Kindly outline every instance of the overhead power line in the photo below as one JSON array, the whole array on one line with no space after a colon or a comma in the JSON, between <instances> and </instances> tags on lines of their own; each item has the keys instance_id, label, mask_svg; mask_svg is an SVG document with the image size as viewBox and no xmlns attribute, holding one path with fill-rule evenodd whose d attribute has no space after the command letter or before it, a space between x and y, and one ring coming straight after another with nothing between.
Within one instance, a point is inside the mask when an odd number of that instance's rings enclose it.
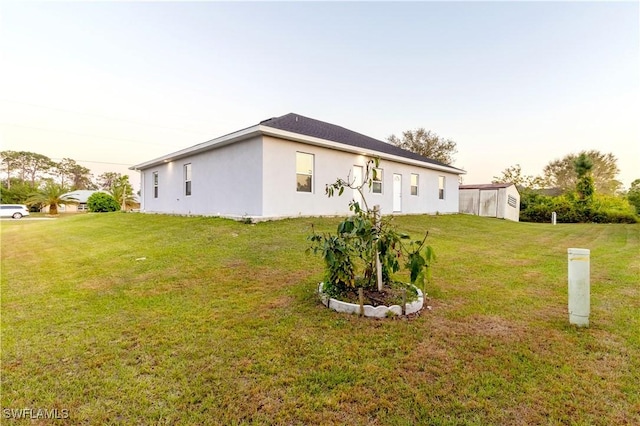
<instances>
[{"instance_id":1,"label":"overhead power line","mask_svg":"<svg viewBox=\"0 0 640 426\"><path fill-rule=\"evenodd\" d=\"M129 167L134 165L133 164L129 164L110 162L99 161L85 160L77 160L73 160L79 163L94 163L99 164L116 165L125 166ZM51 158L52 160L61 161L64 159L62 158Z\"/></svg>"},{"instance_id":2,"label":"overhead power line","mask_svg":"<svg viewBox=\"0 0 640 426\"><path fill-rule=\"evenodd\" d=\"M12 126L15 127L28 128L38 130L55 132L64 133L87 137L117 140L128 142L134 142L140 144L152 145L159 146L168 147L169 145L130 139L107 136L96 135L84 133L75 132L64 130L55 129L38 127L34 126L29 126L4 122L0 122L0 125Z\"/></svg>"},{"instance_id":3,"label":"overhead power line","mask_svg":"<svg viewBox=\"0 0 640 426\"><path fill-rule=\"evenodd\" d=\"M108 120L124 122L149 127L156 127L156 128L172 130L200 135L205 135L205 132L184 129L154 124L149 124L133 120L111 117L99 114L69 110L66 109L31 103L23 102L0 98L0 101L17 104L25 105L40 108L87 116L91 116Z\"/></svg>"}]
</instances>

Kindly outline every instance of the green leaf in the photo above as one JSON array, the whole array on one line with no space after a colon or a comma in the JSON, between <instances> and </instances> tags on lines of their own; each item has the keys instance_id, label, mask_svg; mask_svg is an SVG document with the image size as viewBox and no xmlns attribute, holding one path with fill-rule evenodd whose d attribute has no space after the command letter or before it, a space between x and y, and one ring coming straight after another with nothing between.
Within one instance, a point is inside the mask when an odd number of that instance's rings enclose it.
<instances>
[{"instance_id":1,"label":"green leaf","mask_svg":"<svg viewBox=\"0 0 640 426\"><path fill-rule=\"evenodd\" d=\"M436 260L436 255L434 249L429 245L427 245L424 250L424 257L428 264Z\"/></svg>"}]
</instances>

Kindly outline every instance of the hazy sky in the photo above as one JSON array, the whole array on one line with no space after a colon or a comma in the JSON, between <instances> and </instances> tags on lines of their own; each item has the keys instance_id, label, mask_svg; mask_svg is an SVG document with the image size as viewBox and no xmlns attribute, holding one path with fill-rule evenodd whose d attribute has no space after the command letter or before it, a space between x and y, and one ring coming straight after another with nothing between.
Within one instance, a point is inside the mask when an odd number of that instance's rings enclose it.
<instances>
[{"instance_id":1,"label":"hazy sky","mask_svg":"<svg viewBox=\"0 0 640 426\"><path fill-rule=\"evenodd\" d=\"M1 2L0 7L0 97L1 149L34 151L56 159L69 157L92 169L96 175L105 171L129 172L137 185L138 177L126 167L256 124L262 120L292 112L335 124L380 139L422 126L457 142L456 166L467 170L464 183L486 183L509 166L520 164L525 174L538 175L549 162L580 151L593 149L616 155L621 172L618 177L626 187L640 176L640 21L638 2L223 2Z\"/></svg>"}]
</instances>

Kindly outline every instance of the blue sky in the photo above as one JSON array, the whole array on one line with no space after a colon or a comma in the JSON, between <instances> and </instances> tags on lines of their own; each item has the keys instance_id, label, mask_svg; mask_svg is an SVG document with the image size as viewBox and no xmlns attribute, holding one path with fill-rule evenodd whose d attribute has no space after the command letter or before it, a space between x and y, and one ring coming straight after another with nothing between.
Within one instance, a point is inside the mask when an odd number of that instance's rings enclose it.
<instances>
[{"instance_id":1,"label":"blue sky","mask_svg":"<svg viewBox=\"0 0 640 426\"><path fill-rule=\"evenodd\" d=\"M467 170L464 183L485 183L508 167L520 163L525 174L539 175L546 163L577 151L595 149L616 155L621 172L618 177L626 187L640 176L640 20L638 2L240 2L3 2L0 7L1 88L0 101L2 149L29 150L57 158L70 157L93 169L96 174L109 170L125 172L128 166L291 112L334 123L379 139L422 126L457 142L456 166Z\"/></svg>"}]
</instances>

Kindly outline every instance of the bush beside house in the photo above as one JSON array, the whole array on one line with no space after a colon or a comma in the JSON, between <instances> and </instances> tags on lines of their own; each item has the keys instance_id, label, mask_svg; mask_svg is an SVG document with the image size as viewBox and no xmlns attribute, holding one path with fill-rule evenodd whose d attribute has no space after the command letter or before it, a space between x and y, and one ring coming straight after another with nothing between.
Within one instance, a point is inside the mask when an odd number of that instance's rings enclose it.
<instances>
[{"instance_id":1,"label":"bush beside house","mask_svg":"<svg viewBox=\"0 0 640 426\"><path fill-rule=\"evenodd\" d=\"M113 196L109 194L101 192L96 192L88 198L87 202L87 206L90 212L112 212L120 210L120 205Z\"/></svg>"}]
</instances>

